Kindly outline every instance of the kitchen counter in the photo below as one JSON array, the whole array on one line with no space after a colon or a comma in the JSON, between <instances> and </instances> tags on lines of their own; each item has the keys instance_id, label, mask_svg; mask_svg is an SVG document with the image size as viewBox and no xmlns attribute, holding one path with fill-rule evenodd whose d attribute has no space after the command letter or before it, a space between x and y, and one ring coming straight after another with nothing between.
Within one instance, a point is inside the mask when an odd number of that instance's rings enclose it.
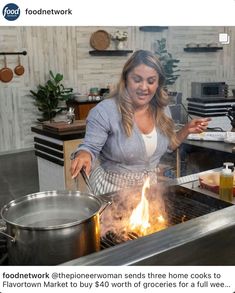
<instances>
[{"instance_id":1,"label":"kitchen counter","mask_svg":"<svg viewBox=\"0 0 235 293\"><path fill-rule=\"evenodd\" d=\"M40 135L43 135L51 138L58 139L62 141L64 141L76 139L80 139L84 137L85 133L85 127L84 130L73 130L64 132L60 132L52 131L45 129L40 125L38 126L31 127L31 131Z\"/></svg>"},{"instance_id":2,"label":"kitchen counter","mask_svg":"<svg viewBox=\"0 0 235 293\"><path fill-rule=\"evenodd\" d=\"M45 129L41 126L35 126L31 128L31 131L34 132L34 142L35 154L37 157L38 168L39 182L39 187L40 191L55 190L72 190L78 187L72 179L71 177L70 170L71 163L70 156L71 154L82 141L84 137L85 133L85 128L80 130L74 130L63 132L53 131Z\"/></svg>"},{"instance_id":3,"label":"kitchen counter","mask_svg":"<svg viewBox=\"0 0 235 293\"><path fill-rule=\"evenodd\" d=\"M233 147L235 147L235 145L234 144L226 143L222 141L212 141L194 140L188 140L188 139L184 141L183 144L194 147L199 148L214 150L219 151L225 153L233 153Z\"/></svg>"},{"instance_id":4,"label":"kitchen counter","mask_svg":"<svg viewBox=\"0 0 235 293\"><path fill-rule=\"evenodd\" d=\"M217 168L212 170L207 170L207 171L194 174L186 176L181 177L176 179L176 183L184 187L193 191L199 192L204 194L208 196L215 197L213 198L219 199L219 194L216 193L206 189L200 187L199 178L201 175L212 172L219 172L223 169L221 168ZM235 204L235 197L233 197L233 199L232 203Z\"/></svg>"}]
</instances>

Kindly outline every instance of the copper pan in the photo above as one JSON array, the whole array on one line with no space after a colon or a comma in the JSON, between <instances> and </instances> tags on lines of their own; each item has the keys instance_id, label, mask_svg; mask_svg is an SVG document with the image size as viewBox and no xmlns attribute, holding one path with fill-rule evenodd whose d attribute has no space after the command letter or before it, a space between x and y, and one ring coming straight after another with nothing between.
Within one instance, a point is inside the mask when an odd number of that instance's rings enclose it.
<instances>
[{"instance_id":1,"label":"copper pan","mask_svg":"<svg viewBox=\"0 0 235 293\"><path fill-rule=\"evenodd\" d=\"M25 70L23 66L22 66L20 61L20 57L18 54L18 64L15 68L14 70L15 74L19 76L23 75Z\"/></svg>"},{"instance_id":2,"label":"copper pan","mask_svg":"<svg viewBox=\"0 0 235 293\"><path fill-rule=\"evenodd\" d=\"M13 76L13 71L9 68L7 66L6 56L4 56L4 66L0 71L0 80L3 82L10 82L12 80Z\"/></svg>"}]
</instances>

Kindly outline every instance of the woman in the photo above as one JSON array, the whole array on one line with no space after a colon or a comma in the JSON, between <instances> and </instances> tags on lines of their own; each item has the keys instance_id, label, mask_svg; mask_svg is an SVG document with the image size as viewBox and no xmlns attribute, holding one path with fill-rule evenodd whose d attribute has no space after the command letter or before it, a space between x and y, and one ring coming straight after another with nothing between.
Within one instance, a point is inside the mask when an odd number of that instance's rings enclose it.
<instances>
[{"instance_id":1,"label":"woman","mask_svg":"<svg viewBox=\"0 0 235 293\"><path fill-rule=\"evenodd\" d=\"M82 167L90 177L90 181L96 194L101 194L130 186L134 186L142 184L147 175L154 180L156 180L156 175L157 167L162 156L167 150L175 150L186 137L191 133L202 133L207 127L209 119L194 119L187 124L176 134L174 124L171 118L170 111L168 107L168 96L164 89L164 83L165 79L162 66L157 58L153 53L143 50L139 50L133 54L124 66L118 86L111 98L103 101L90 111L87 120L86 134L83 142L72 155L71 173L73 178L77 177ZM99 166L95 166L95 159L99 157Z\"/></svg>"}]
</instances>

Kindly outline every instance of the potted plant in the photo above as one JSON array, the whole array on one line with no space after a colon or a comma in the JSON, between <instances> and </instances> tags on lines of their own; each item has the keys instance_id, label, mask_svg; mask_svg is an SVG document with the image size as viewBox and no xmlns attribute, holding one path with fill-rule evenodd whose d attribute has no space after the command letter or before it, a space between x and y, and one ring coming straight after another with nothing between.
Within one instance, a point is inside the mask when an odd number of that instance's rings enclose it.
<instances>
[{"instance_id":1,"label":"potted plant","mask_svg":"<svg viewBox=\"0 0 235 293\"><path fill-rule=\"evenodd\" d=\"M67 108L66 101L72 98L72 94L73 90L72 88L65 88L63 84L61 83L63 79L63 75L59 73L55 74L50 70L49 73L50 79L43 85L38 84L37 91L30 90L31 95L35 100L35 104L38 108L42 115L42 117L37 120L41 122L46 121L52 121L58 113L60 113Z\"/></svg>"},{"instance_id":2,"label":"potted plant","mask_svg":"<svg viewBox=\"0 0 235 293\"><path fill-rule=\"evenodd\" d=\"M171 101L171 103L170 107L172 112L172 116L174 120L178 123L182 123L186 122L188 118L188 114L186 109L182 102L182 93L174 90L169 87L176 83L176 81L180 75L181 74L177 74L181 71L178 68L178 63L181 61L173 57L172 54L167 51L166 44L166 39L162 38L155 43L155 54L157 55L163 66L164 71L166 80L165 81L165 88Z\"/></svg>"},{"instance_id":3,"label":"potted plant","mask_svg":"<svg viewBox=\"0 0 235 293\"><path fill-rule=\"evenodd\" d=\"M166 39L164 38L160 39L162 40L157 40L156 46L155 49L155 53L158 57L162 64L164 69L166 79L165 83L166 87L170 85L173 85L177 79L180 75L176 73L180 71L179 69L175 69L179 66L176 64L180 62L179 60L172 57L172 54L167 51L166 46Z\"/></svg>"},{"instance_id":4,"label":"potted plant","mask_svg":"<svg viewBox=\"0 0 235 293\"><path fill-rule=\"evenodd\" d=\"M122 50L124 48L124 44L123 44L126 40L127 42L128 34L126 31L122 31L119 30L115 31L112 35L111 33L111 38L115 43L116 49L118 50Z\"/></svg>"}]
</instances>

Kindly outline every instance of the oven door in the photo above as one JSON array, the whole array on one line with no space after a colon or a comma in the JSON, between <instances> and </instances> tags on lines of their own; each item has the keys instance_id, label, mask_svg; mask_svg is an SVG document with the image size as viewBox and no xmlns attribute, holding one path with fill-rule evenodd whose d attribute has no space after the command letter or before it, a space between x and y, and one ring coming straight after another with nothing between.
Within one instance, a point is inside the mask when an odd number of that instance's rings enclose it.
<instances>
[{"instance_id":1,"label":"oven door","mask_svg":"<svg viewBox=\"0 0 235 293\"><path fill-rule=\"evenodd\" d=\"M228 87L225 82L220 82L202 83L192 82L192 88L191 86L192 91L191 93L193 98L222 98L227 97L228 89Z\"/></svg>"}]
</instances>

